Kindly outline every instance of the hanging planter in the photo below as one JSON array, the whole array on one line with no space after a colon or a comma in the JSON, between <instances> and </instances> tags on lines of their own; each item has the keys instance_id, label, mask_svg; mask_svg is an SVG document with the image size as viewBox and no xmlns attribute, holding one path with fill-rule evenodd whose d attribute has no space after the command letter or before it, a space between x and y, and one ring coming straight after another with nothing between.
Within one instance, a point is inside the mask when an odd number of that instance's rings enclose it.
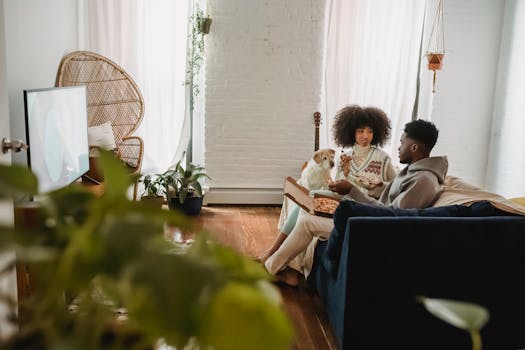
<instances>
[{"instance_id":1,"label":"hanging planter","mask_svg":"<svg viewBox=\"0 0 525 350\"><path fill-rule=\"evenodd\" d=\"M428 69L434 71L433 75L432 92L435 93L435 85L437 76L436 71L442 69L443 65L443 61L445 53L444 44L443 12L443 0L439 0L433 25L428 45L426 56L428 60Z\"/></svg>"},{"instance_id":2,"label":"hanging planter","mask_svg":"<svg viewBox=\"0 0 525 350\"><path fill-rule=\"evenodd\" d=\"M441 70L443 63L444 53L428 53L426 54L428 61L428 69L431 70Z\"/></svg>"}]
</instances>

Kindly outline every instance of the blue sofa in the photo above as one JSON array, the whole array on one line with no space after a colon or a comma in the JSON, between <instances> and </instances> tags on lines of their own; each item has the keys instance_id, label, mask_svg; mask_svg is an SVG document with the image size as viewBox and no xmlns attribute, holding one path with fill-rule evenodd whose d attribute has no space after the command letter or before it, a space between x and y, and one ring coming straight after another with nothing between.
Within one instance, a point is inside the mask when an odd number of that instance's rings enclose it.
<instances>
[{"instance_id":1,"label":"blue sofa","mask_svg":"<svg viewBox=\"0 0 525 350\"><path fill-rule=\"evenodd\" d=\"M362 349L471 349L469 334L434 317L415 299L420 295L436 298L444 298L474 302L483 305L489 310L491 318L481 333L484 350L516 350L525 346L525 217L511 216L496 209L486 202L475 204L471 207L454 206L416 210L394 210L363 205L352 201L342 201L334 216L334 229L328 241L320 242L315 251L313 268L308 280L320 296L341 349L357 350Z\"/></svg>"}]
</instances>

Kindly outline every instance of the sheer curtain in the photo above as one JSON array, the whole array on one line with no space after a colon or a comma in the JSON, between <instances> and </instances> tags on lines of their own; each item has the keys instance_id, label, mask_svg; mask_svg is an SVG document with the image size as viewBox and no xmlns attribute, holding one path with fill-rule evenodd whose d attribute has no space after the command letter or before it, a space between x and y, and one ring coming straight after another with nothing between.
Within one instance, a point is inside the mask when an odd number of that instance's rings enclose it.
<instances>
[{"instance_id":1,"label":"sheer curtain","mask_svg":"<svg viewBox=\"0 0 525 350\"><path fill-rule=\"evenodd\" d=\"M332 126L334 115L340 108L348 104L355 104L378 107L385 111L391 120L392 126L392 134L390 142L385 148L395 163L397 159L397 148L404 124L411 120L415 101L418 65L425 10L425 0L330 0L328 11L325 66L324 103L323 109L326 122L322 131L321 142L333 147Z\"/></svg>"},{"instance_id":2,"label":"sheer curtain","mask_svg":"<svg viewBox=\"0 0 525 350\"><path fill-rule=\"evenodd\" d=\"M136 134L144 139L144 156L142 173L163 171L180 159L189 139L189 112L186 96L186 54L188 35L188 23L191 0L79 0L79 40L81 49L98 53L113 60L129 73L136 82L143 95L145 102L145 113L144 118Z\"/></svg>"},{"instance_id":3,"label":"sheer curtain","mask_svg":"<svg viewBox=\"0 0 525 350\"><path fill-rule=\"evenodd\" d=\"M523 96L523 87L525 83L525 67L522 62L525 54L525 42L522 36L525 31L525 2L516 0L508 0L505 4L505 10L499 61L498 73L493 114L493 120L486 178L486 188L507 197L525 197L525 183L522 178L525 173L525 143L522 138L525 133L525 119L523 115L525 108L525 100Z\"/></svg>"}]
</instances>

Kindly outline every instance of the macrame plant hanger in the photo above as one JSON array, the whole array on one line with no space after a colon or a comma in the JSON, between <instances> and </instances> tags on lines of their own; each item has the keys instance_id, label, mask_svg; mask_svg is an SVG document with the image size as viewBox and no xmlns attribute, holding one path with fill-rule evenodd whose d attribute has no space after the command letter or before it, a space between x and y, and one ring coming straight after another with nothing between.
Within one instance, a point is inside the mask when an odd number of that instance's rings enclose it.
<instances>
[{"instance_id":1,"label":"macrame plant hanger","mask_svg":"<svg viewBox=\"0 0 525 350\"><path fill-rule=\"evenodd\" d=\"M429 40L427 49L426 56L428 60L428 69L433 71L433 75L432 92L435 93L436 73L437 70L441 70L445 53L444 44L443 10L443 0L439 0L437 7L432 29Z\"/></svg>"}]
</instances>

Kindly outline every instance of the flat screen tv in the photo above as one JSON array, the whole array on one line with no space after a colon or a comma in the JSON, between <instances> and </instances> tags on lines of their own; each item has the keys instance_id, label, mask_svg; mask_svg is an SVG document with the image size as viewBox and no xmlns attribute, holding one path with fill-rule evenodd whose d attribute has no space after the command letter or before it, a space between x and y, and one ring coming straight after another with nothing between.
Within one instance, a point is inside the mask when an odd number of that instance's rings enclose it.
<instances>
[{"instance_id":1,"label":"flat screen tv","mask_svg":"<svg viewBox=\"0 0 525 350\"><path fill-rule=\"evenodd\" d=\"M89 159L88 152L86 90L85 86L70 87L24 90L25 123L26 129L26 139L29 146L27 157L28 165L38 178L40 194L64 187L77 180L89 170Z\"/></svg>"}]
</instances>

